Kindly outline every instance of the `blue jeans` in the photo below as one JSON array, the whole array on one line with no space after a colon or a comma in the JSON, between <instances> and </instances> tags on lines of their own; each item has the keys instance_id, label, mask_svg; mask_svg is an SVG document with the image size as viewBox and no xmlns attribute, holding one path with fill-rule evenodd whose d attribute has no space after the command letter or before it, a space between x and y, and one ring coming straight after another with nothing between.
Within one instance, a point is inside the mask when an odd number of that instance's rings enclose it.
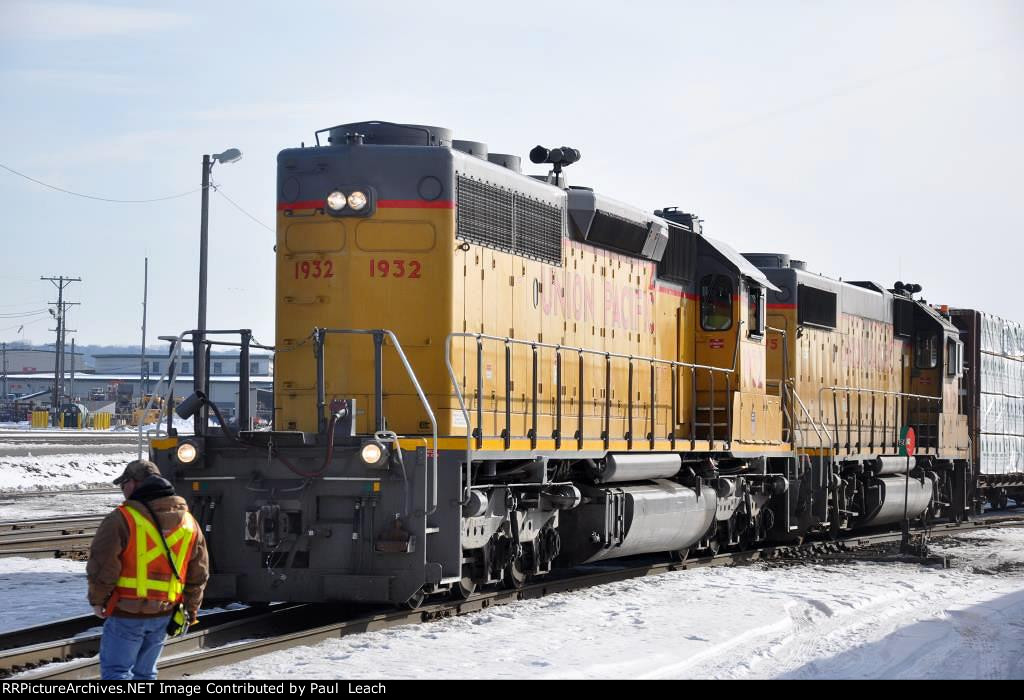
<instances>
[{"instance_id":1,"label":"blue jeans","mask_svg":"<svg viewBox=\"0 0 1024 700\"><path fill-rule=\"evenodd\" d=\"M156 663L162 650L170 615L145 618L108 617L103 626L100 649L100 662L101 680L153 680L157 678Z\"/></svg>"}]
</instances>

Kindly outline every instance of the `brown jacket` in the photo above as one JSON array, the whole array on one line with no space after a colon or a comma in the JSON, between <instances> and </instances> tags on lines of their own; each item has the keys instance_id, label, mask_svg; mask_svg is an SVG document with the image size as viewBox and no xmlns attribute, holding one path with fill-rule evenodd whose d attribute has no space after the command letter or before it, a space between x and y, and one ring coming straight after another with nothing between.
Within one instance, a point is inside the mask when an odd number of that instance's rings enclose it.
<instances>
[{"instance_id":1,"label":"brown jacket","mask_svg":"<svg viewBox=\"0 0 1024 700\"><path fill-rule=\"evenodd\" d=\"M130 531L124 517L118 510L114 510L101 523L91 543L89 560L86 569L88 581L88 600L91 605L104 607L114 590L121 571L120 553L128 546ZM201 531L197 529L195 546L185 574L184 602L190 618L194 619L202 602L203 592L209 576L209 561L205 540ZM186 500L174 494L149 501L149 506L157 516L161 531L166 535L179 526L187 509ZM152 600L123 599L118 601L113 615L133 617L167 615L172 606L166 601ZM130 499L124 503L136 510L148 519L152 520L144 503Z\"/></svg>"}]
</instances>

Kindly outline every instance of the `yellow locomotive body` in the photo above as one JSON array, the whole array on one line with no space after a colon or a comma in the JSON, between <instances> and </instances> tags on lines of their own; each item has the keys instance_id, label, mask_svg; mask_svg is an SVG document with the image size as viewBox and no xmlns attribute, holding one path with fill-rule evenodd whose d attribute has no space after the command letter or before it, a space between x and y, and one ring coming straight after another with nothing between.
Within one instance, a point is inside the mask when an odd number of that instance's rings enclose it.
<instances>
[{"instance_id":1,"label":"yellow locomotive body","mask_svg":"<svg viewBox=\"0 0 1024 700\"><path fill-rule=\"evenodd\" d=\"M766 395L765 337L744 333L748 304L731 303L729 329L703 331L693 288L657 279L657 263L560 235L560 265L471 242L459 235L455 202L380 201L371 217L342 220L326 214L321 200L280 204L277 249L277 359L276 408L278 425L287 430L317 429L313 354L297 350L308 345L313 327L376 328L383 318L399 338L436 413L444 447L459 449L468 430L482 435L481 447L518 450L709 451L716 445L741 451L784 448L780 397ZM373 345L365 338L330 339L325 350L327 397L354 397L357 402L357 433L373 432ZM402 435L428 434L430 423L396 356L384 354L386 427ZM519 177L518 188L565 210L565 192L546 183ZM486 175L501 168L457 153L466 175L489 187ZM470 418L460 408L445 361L446 344L450 344L451 365ZM477 378L477 338L449 334L482 334ZM726 433L726 416L744 416ZM559 388L563 431L556 427ZM506 363L504 338L514 340ZM697 235L672 227L671 236ZM536 429L533 424L534 387L537 407ZM539 370L533 376L534 342ZM671 404L674 371L677 401ZM695 364L729 372L689 368ZM562 376L555 376L560 355Z\"/></svg>"},{"instance_id":2,"label":"yellow locomotive body","mask_svg":"<svg viewBox=\"0 0 1024 700\"><path fill-rule=\"evenodd\" d=\"M963 517L972 507L964 417L957 403L959 342L949 320L902 289L843 283L812 275L782 256L742 254L703 234L698 218L671 208L651 213L566 182L563 169L579 156L573 149L534 149L530 157L553 166L546 176L524 176L517 157L490 153L481 143L456 141L447 129L377 122L331 126L312 147L281 151L278 166L274 426L270 432L201 432L193 438L154 441L151 452L167 474L192 483L193 512L206 513L215 570L209 596L237 600L351 600L417 604L430 593L469 594L479 584L517 585L557 568L636 554L744 547L926 517ZM918 430L924 456L910 461L901 455L908 426ZM205 399L199 388L182 406L194 414ZM233 535L240 522L244 524L243 547Z\"/></svg>"}]
</instances>

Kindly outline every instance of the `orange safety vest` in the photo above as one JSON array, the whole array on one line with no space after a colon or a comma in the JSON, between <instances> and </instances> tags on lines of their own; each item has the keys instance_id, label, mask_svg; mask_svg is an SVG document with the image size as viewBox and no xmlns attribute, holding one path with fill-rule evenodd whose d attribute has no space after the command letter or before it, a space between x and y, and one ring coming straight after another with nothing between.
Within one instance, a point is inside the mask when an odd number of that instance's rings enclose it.
<instances>
[{"instance_id":1,"label":"orange safety vest","mask_svg":"<svg viewBox=\"0 0 1024 700\"><path fill-rule=\"evenodd\" d=\"M190 513L186 512L180 525L164 537L174 559L174 564L181 579L175 576L156 525L134 508L122 504L118 509L125 519L129 528L128 544L120 556L122 567L115 589L107 606L108 613L115 609L118 599L143 599L167 601L173 605L182 599L187 569L197 539L198 525Z\"/></svg>"}]
</instances>

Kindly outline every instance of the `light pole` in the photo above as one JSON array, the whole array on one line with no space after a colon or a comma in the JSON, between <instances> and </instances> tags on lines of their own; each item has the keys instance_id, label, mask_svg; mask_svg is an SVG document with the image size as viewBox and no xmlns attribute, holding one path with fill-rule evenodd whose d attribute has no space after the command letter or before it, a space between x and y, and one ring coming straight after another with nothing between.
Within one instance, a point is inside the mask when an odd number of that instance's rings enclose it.
<instances>
[{"instance_id":1,"label":"light pole","mask_svg":"<svg viewBox=\"0 0 1024 700\"><path fill-rule=\"evenodd\" d=\"M197 332L194 339L193 363L194 391L203 391L206 383L203 341L205 339L207 300L208 234L208 219L210 176L214 162L226 164L236 162L242 158L241 151L233 147L218 154L203 156L201 210L199 288ZM198 411L195 416L194 432L198 435L205 433L205 411Z\"/></svg>"}]
</instances>

